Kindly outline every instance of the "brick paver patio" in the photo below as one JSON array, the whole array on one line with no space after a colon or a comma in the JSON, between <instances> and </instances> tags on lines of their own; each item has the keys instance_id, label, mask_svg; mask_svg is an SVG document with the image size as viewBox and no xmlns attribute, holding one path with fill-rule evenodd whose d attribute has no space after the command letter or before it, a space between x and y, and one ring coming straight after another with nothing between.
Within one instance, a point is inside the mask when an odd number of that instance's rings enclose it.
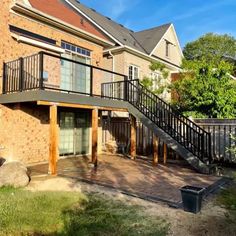
<instances>
[{"instance_id":1,"label":"brick paver patio","mask_svg":"<svg viewBox=\"0 0 236 236\"><path fill-rule=\"evenodd\" d=\"M89 163L90 159L87 157L77 157L58 160L58 175L60 176L77 178L80 180L86 181L101 185L115 188L121 191L141 197L148 198L152 200L164 200L173 203L181 202L181 197L179 188L185 185L192 185L202 187L207 187L213 184L220 179L219 177L203 175L195 172L194 170L174 164L160 165L153 167L150 161L139 159L133 161L122 156L110 155L100 155L98 159L99 160L97 168L92 167ZM30 167L32 177L38 176L47 173L48 167L47 163Z\"/></svg>"}]
</instances>

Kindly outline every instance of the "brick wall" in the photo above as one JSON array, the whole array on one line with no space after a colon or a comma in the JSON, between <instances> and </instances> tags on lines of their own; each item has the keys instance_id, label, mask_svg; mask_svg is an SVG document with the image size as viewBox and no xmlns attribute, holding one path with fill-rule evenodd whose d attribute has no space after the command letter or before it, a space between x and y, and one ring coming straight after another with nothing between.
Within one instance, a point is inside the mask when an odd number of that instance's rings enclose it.
<instances>
[{"instance_id":1,"label":"brick wall","mask_svg":"<svg viewBox=\"0 0 236 236\"><path fill-rule=\"evenodd\" d=\"M0 146L4 146L4 150L0 150L0 155L8 159L16 160L20 160L27 164L31 163L35 163L48 160L49 152L49 114L48 107L41 107L33 104L29 104L21 103L23 104L0 105ZM103 66L103 47L76 36L55 28L48 26L41 22L18 15L11 11L10 8L14 1L12 0L1 0L0 23L0 34L1 38L0 43L0 93L2 90L2 68L3 62L13 60L23 56L31 55L43 49L22 43L19 43L10 36L9 25L12 25L44 36L56 40L57 46L60 46L62 40L74 44L92 51L91 62L94 65L99 66ZM57 59L49 59L46 55L44 69L49 72L48 77L49 77L48 84L53 84L59 86L60 82L60 61ZM94 81L94 88L100 87L101 81L99 78Z\"/></svg>"},{"instance_id":2,"label":"brick wall","mask_svg":"<svg viewBox=\"0 0 236 236\"><path fill-rule=\"evenodd\" d=\"M0 151L0 155L9 160L20 160L26 164L47 161L49 156L49 111L48 107L42 106L37 106L36 104L20 103L11 105L0 106L0 145L5 148Z\"/></svg>"},{"instance_id":3,"label":"brick wall","mask_svg":"<svg viewBox=\"0 0 236 236\"><path fill-rule=\"evenodd\" d=\"M12 0L1 0L0 23L0 27L1 31L0 36L1 36L0 45L0 90L1 92L2 80L2 69L3 61L8 61L16 59L22 56L30 55L42 50L41 48L36 47L23 43L19 43L11 37L9 29L9 25L13 25L15 26L44 36L56 40L57 47L61 45L61 41L66 41L84 48L88 49L92 51L91 62L94 65L99 66L103 65L103 47L97 44L93 43L81 38L66 32L59 29L54 28L36 20L21 16L11 11L11 6L14 1ZM98 80L97 83L101 83Z\"/></svg>"}]
</instances>

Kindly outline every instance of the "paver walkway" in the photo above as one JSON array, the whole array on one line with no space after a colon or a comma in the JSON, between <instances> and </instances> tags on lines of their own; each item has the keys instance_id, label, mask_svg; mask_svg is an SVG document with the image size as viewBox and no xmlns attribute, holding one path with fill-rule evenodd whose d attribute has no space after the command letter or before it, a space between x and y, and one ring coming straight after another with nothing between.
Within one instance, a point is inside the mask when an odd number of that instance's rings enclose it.
<instances>
[{"instance_id":1,"label":"paver walkway","mask_svg":"<svg viewBox=\"0 0 236 236\"><path fill-rule=\"evenodd\" d=\"M89 163L90 159L87 157L77 157L58 160L58 175L60 176L77 178L77 179L105 186L112 187L124 192L144 198L148 198L152 200L163 200L168 201L171 203L177 203L181 202L181 197L179 188L186 185L190 185L202 187L208 187L220 179L219 177L204 175L195 172L194 170L174 164L160 165L153 167L150 161L139 159L133 161L124 157L115 155L103 155L98 156L99 163L97 168L92 167ZM48 164L42 164L30 167L32 178L47 173L48 168Z\"/></svg>"}]
</instances>

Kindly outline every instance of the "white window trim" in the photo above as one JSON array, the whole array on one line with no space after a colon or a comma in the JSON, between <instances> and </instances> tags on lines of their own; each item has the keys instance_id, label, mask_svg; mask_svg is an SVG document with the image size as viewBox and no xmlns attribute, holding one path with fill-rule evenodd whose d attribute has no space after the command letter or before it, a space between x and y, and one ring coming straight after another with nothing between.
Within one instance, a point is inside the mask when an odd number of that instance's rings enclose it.
<instances>
[{"instance_id":1,"label":"white window trim","mask_svg":"<svg viewBox=\"0 0 236 236\"><path fill-rule=\"evenodd\" d=\"M90 57L83 54L81 54L77 52L71 51L67 49L65 49L65 53L70 54L78 55L79 56L84 58L91 59L92 58L90 55Z\"/></svg>"},{"instance_id":2,"label":"white window trim","mask_svg":"<svg viewBox=\"0 0 236 236\"><path fill-rule=\"evenodd\" d=\"M136 65L132 64L130 64L128 68L128 74L129 76L129 71L130 67L133 67L132 74L132 80L134 80L134 68L137 68L138 70L138 77L137 75L138 78L137 79L141 78L140 77L140 67ZM129 77L129 79L130 79L130 78Z\"/></svg>"},{"instance_id":3,"label":"white window trim","mask_svg":"<svg viewBox=\"0 0 236 236\"><path fill-rule=\"evenodd\" d=\"M91 59L92 57L92 51L88 49L82 47L68 42L62 40L61 43L62 45L62 43L69 44L76 47L89 51L90 51L90 56L84 55L86 54L79 53L76 51L69 50L65 48L65 50L64 48L65 52L70 53L76 55L78 55L85 58Z\"/></svg>"}]
</instances>

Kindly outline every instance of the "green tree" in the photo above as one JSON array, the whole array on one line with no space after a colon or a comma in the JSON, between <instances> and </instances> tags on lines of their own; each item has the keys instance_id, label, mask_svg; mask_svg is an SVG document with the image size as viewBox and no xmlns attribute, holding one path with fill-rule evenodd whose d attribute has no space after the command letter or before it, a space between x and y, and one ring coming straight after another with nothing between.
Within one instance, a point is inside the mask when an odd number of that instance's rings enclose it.
<instances>
[{"instance_id":1,"label":"green tree","mask_svg":"<svg viewBox=\"0 0 236 236\"><path fill-rule=\"evenodd\" d=\"M168 87L168 81L167 79L169 75L169 71L167 69L165 65L159 62L152 62L150 66L149 67L152 72L153 72L153 76L151 77L149 77L145 76L141 81L142 85L154 93L158 95L161 95Z\"/></svg>"},{"instance_id":2,"label":"green tree","mask_svg":"<svg viewBox=\"0 0 236 236\"><path fill-rule=\"evenodd\" d=\"M211 33L207 33L195 41L186 44L186 45L183 50L183 53L186 60L198 60L204 58L213 62L217 64L219 60L221 60L223 56L229 56L235 58L236 54L236 39L232 36L226 34L222 35Z\"/></svg>"},{"instance_id":3,"label":"green tree","mask_svg":"<svg viewBox=\"0 0 236 236\"><path fill-rule=\"evenodd\" d=\"M184 70L181 74L180 79L173 83L171 86L172 89L177 95L173 103L179 109L187 116L192 116L195 118L209 117L214 118L231 118L236 117L236 82L230 78L233 68L232 64L229 63L222 60L218 62L218 64L216 67L214 62L208 59L204 59L191 61L185 60L183 62L183 66Z\"/></svg>"}]
</instances>

